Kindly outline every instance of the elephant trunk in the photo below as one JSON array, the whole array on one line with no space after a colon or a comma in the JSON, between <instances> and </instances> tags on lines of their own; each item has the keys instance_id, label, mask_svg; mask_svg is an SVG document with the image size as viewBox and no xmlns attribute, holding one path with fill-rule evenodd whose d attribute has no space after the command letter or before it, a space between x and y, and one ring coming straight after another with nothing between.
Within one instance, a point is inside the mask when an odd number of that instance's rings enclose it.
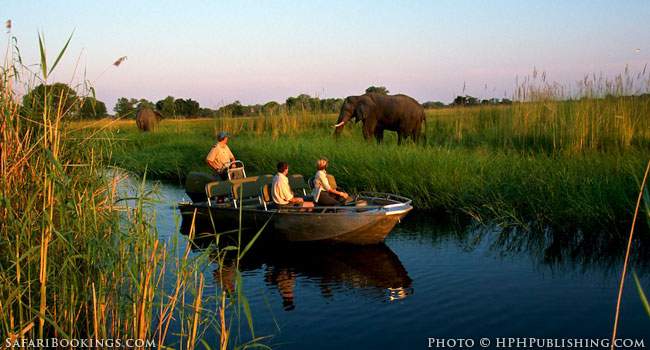
<instances>
[{"instance_id":1,"label":"elephant trunk","mask_svg":"<svg viewBox=\"0 0 650 350\"><path fill-rule=\"evenodd\" d=\"M336 124L333 126L335 129L335 135L338 136L342 131L345 125L351 118L351 113L341 112Z\"/></svg>"}]
</instances>

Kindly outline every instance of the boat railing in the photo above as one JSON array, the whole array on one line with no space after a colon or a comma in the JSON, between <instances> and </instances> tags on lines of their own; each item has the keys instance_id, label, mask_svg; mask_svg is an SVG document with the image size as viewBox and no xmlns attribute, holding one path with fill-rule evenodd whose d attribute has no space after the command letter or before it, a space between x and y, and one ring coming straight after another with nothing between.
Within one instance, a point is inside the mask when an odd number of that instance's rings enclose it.
<instances>
[{"instance_id":1,"label":"boat railing","mask_svg":"<svg viewBox=\"0 0 650 350\"><path fill-rule=\"evenodd\" d=\"M406 197L390 193L380 192L367 191L363 191L358 194L359 197L364 197L371 200L375 199L382 200L394 201L398 203L396 203L383 206L386 208L406 205L410 205L412 202L412 200Z\"/></svg>"},{"instance_id":2,"label":"boat railing","mask_svg":"<svg viewBox=\"0 0 650 350\"><path fill-rule=\"evenodd\" d=\"M222 206L226 203L219 203L211 201L211 197L226 197L225 202L237 208L240 201L247 207L254 203L266 211L299 212L338 213L345 212L349 213L366 212L382 210L392 213L407 209L411 206L412 200L406 197L390 193L367 191L363 191L355 195L356 201L348 205L334 206L317 206L309 208L288 206L279 208L271 203L271 196L270 175L264 175L224 181L216 181L207 184L205 188L208 206Z\"/></svg>"},{"instance_id":3,"label":"boat railing","mask_svg":"<svg viewBox=\"0 0 650 350\"><path fill-rule=\"evenodd\" d=\"M239 179L246 178L246 174L244 164L243 162L239 160L234 160L236 161L226 163L224 166L227 167L227 176L229 180Z\"/></svg>"},{"instance_id":4,"label":"boat railing","mask_svg":"<svg viewBox=\"0 0 650 350\"><path fill-rule=\"evenodd\" d=\"M372 202L374 200L381 200L395 202L395 203L379 205L380 204L372 204L360 206L353 205L333 206L315 206L310 208L300 207L284 207L277 209L284 212L306 212L329 213L354 212L367 212L381 210L389 211L390 212L403 210L410 206L413 201L409 198L389 193L364 191L358 194L357 198ZM265 207L266 210L271 210L270 206L268 209Z\"/></svg>"},{"instance_id":5,"label":"boat railing","mask_svg":"<svg viewBox=\"0 0 650 350\"><path fill-rule=\"evenodd\" d=\"M268 207L268 211L276 210L280 212L294 212L317 213L321 214L328 213L344 213L369 212L383 209L386 206L374 205L368 205L363 207L351 206L325 206L303 207L288 207L290 206L277 208Z\"/></svg>"}]
</instances>

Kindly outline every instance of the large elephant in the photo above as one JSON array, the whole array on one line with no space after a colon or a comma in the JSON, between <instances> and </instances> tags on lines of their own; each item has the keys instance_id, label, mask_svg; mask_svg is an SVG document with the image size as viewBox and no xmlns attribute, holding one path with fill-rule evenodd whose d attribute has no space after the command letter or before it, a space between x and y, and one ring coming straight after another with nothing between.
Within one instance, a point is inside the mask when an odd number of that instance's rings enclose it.
<instances>
[{"instance_id":1,"label":"large elephant","mask_svg":"<svg viewBox=\"0 0 650 350\"><path fill-rule=\"evenodd\" d=\"M157 111L145 107L138 110L136 117L136 124L139 129L144 132L151 131L155 129L162 118L162 115Z\"/></svg>"},{"instance_id":2,"label":"large elephant","mask_svg":"<svg viewBox=\"0 0 650 350\"><path fill-rule=\"evenodd\" d=\"M408 96L400 94L396 95L388 95L373 93L368 93L360 96L349 96L344 101L335 128L335 135L339 135L347 122L354 117L355 122L362 121L363 125L363 136L367 140L374 136L378 143L382 143L384 130L396 131L398 135L398 144L409 137L417 143L425 121L424 108L414 99Z\"/></svg>"}]
</instances>

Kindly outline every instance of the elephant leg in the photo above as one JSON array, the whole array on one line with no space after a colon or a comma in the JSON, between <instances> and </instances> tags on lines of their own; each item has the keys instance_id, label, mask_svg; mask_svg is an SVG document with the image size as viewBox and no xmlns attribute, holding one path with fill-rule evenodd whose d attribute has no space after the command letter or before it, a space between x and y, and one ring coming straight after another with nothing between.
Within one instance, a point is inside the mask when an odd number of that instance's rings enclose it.
<instances>
[{"instance_id":1,"label":"elephant leg","mask_svg":"<svg viewBox=\"0 0 650 350\"><path fill-rule=\"evenodd\" d=\"M375 130L374 135L378 144L382 143L384 135L384 129L382 128L377 127Z\"/></svg>"},{"instance_id":2,"label":"elephant leg","mask_svg":"<svg viewBox=\"0 0 650 350\"><path fill-rule=\"evenodd\" d=\"M402 139L403 137L401 132L398 132L398 138L397 142L399 146L400 145L402 144Z\"/></svg>"},{"instance_id":3,"label":"elephant leg","mask_svg":"<svg viewBox=\"0 0 650 350\"><path fill-rule=\"evenodd\" d=\"M376 130L374 122L373 124L371 124L367 122L365 122L363 128L362 127L364 139L368 141L372 138L375 133Z\"/></svg>"},{"instance_id":4,"label":"elephant leg","mask_svg":"<svg viewBox=\"0 0 650 350\"><path fill-rule=\"evenodd\" d=\"M363 131L363 136L365 140L369 140L372 136L371 132L369 131L364 128Z\"/></svg>"}]
</instances>

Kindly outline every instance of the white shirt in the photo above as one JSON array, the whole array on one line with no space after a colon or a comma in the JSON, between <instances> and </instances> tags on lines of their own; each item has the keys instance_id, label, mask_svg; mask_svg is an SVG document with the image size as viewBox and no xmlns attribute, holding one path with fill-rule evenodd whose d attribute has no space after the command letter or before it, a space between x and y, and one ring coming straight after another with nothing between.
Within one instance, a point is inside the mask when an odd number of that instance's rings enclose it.
<instances>
[{"instance_id":1,"label":"white shirt","mask_svg":"<svg viewBox=\"0 0 650 350\"><path fill-rule=\"evenodd\" d=\"M314 190L311 192L315 202L317 202L319 198L321 191L330 191L331 187L327 178L326 170L318 170L314 177Z\"/></svg>"},{"instance_id":2,"label":"white shirt","mask_svg":"<svg viewBox=\"0 0 650 350\"><path fill-rule=\"evenodd\" d=\"M273 178L272 183L272 198L275 203L281 205L289 204L289 201L294 198L293 192L291 190L288 179L285 175L281 173L277 173Z\"/></svg>"}]
</instances>

